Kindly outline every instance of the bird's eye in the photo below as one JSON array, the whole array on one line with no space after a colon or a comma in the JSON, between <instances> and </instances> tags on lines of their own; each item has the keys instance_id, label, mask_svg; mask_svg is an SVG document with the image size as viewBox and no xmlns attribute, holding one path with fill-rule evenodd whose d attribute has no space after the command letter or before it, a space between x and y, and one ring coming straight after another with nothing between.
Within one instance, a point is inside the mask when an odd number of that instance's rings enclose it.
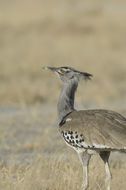
<instances>
[{"instance_id":1,"label":"bird's eye","mask_svg":"<svg viewBox=\"0 0 126 190\"><path fill-rule=\"evenodd\" d=\"M60 70L61 74L64 74L66 71L63 69Z\"/></svg>"},{"instance_id":2,"label":"bird's eye","mask_svg":"<svg viewBox=\"0 0 126 190\"><path fill-rule=\"evenodd\" d=\"M61 69L59 70L60 74L70 73L69 72L71 71L68 69Z\"/></svg>"}]
</instances>

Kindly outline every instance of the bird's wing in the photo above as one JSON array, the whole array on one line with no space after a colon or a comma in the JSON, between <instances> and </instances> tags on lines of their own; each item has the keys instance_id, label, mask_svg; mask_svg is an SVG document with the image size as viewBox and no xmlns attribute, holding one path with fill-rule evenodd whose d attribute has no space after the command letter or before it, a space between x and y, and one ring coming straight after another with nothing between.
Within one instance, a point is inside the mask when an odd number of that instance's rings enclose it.
<instances>
[{"instance_id":1,"label":"bird's wing","mask_svg":"<svg viewBox=\"0 0 126 190\"><path fill-rule=\"evenodd\" d=\"M72 131L77 133L79 135L83 135L84 143L85 148L107 149L119 150L123 150L126 149L126 118L119 114L115 112L106 110L82 110L80 111L74 111L64 118L64 119L62 123L64 124L59 128L60 132L68 132Z\"/></svg>"}]
</instances>

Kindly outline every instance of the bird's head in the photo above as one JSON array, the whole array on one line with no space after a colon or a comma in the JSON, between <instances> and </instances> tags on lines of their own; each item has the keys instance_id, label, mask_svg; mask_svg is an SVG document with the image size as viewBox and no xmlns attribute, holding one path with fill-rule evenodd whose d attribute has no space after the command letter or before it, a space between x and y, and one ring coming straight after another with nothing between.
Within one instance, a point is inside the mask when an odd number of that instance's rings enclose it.
<instances>
[{"instance_id":1,"label":"bird's head","mask_svg":"<svg viewBox=\"0 0 126 190\"><path fill-rule=\"evenodd\" d=\"M50 70L58 74L58 75L63 83L67 83L71 81L76 80L78 82L81 78L85 80L90 80L92 76L93 75L86 72L82 72L78 71L73 68L69 67L48 67L46 66L42 68L45 70Z\"/></svg>"}]
</instances>

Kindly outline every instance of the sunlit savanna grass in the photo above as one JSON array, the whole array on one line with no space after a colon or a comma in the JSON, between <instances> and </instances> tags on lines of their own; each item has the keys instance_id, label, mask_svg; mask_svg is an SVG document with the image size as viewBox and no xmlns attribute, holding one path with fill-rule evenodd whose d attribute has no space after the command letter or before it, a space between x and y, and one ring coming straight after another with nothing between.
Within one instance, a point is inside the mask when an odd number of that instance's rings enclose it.
<instances>
[{"instance_id":1,"label":"sunlit savanna grass","mask_svg":"<svg viewBox=\"0 0 126 190\"><path fill-rule=\"evenodd\" d=\"M12 190L21 190L22 188L28 190L51 190L52 188L56 190L65 190L70 189L75 190L79 190L82 182L82 168L77 155L75 151L66 146L59 133L57 129L56 124L53 120L54 116L53 109L55 109L54 105L50 106L46 105L46 109L48 110L48 116L50 120L45 119L46 111L44 115L45 107L38 106L27 108L14 108L7 115L7 110L0 115L0 120L1 125L5 127L0 129L1 138L0 155L0 189ZM126 165L125 160L126 156L122 154L123 155L117 155L115 154L111 156L110 165L113 176L112 185L112 189L116 190L121 189L125 189L126 182L125 179L125 175ZM104 175L105 177L104 164L97 155L93 155L95 156L91 159L91 163L89 168L90 190L104 189ZM8 120L5 119L6 116Z\"/></svg>"},{"instance_id":2,"label":"sunlit savanna grass","mask_svg":"<svg viewBox=\"0 0 126 190\"><path fill-rule=\"evenodd\" d=\"M11 189L16 189L33 190L35 189L40 190L51 190L52 188L56 190L64 190L66 189L79 190L81 185L82 179L82 171L77 159L74 155L70 156L70 158L64 161L64 157L63 155L56 158L57 157L51 158L46 158L42 157L39 155L36 161L33 162L31 166L27 167L23 167L19 166L11 165L8 167L1 167L1 176L0 174L1 181L0 186L2 190L2 188ZM100 189L98 190L104 189L104 172L102 164L99 159L95 158L95 159L91 161L90 172L90 186L89 190L95 190ZM115 164L111 163L111 169L114 175L113 178L112 185L112 189L118 190L119 189L125 189L125 177L126 164L122 163L118 165L117 163ZM95 164L98 163L97 165Z\"/></svg>"},{"instance_id":3,"label":"sunlit savanna grass","mask_svg":"<svg viewBox=\"0 0 126 190\"><path fill-rule=\"evenodd\" d=\"M117 1L110 0L109 2L97 0L85 1L77 1L65 0L61 2L57 0L52 0L42 1L38 0L34 2L24 1L17 3L8 0L6 4L1 0L0 13L0 95L0 103L4 105L13 104L31 104L56 101L58 97L60 85L59 81L56 76L54 76L48 72L43 72L42 67L46 65L55 66L59 66L68 65L80 70L89 72L93 74L93 80L87 86L82 83L77 94L77 100L88 102L96 101L97 105L102 107L106 105L106 102L112 103L114 101L125 100L126 92L125 84L126 78L126 40L125 36L126 32L126 28L125 19L126 15L125 10L126 4L123 0Z\"/></svg>"}]
</instances>

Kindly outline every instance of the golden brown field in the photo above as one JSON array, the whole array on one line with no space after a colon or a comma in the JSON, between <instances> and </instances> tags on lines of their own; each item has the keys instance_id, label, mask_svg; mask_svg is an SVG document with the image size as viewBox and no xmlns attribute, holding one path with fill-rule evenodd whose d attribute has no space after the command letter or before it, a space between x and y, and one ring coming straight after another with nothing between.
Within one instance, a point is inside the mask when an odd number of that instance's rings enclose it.
<instances>
[{"instance_id":1,"label":"golden brown field","mask_svg":"<svg viewBox=\"0 0 126 190\"><path fill-rule=\"evenodd\" d=\"M35 0L37 1L0 0L0 190L79 190L82 180L82 169L75 152L66 146L59 134L57 128L56 104L59 94L61 85L56 76L42 70L42 66L69 66L74 67L79 70L86 71L93 74L93 80L85 83L81 81L76 96L76 106L78 109L87 108L105 108L114 110L124 114L126 116L126 23L126 1L110 0L96 0L84 1L66 0L62 1L56 0ZM126 190L126 154L111 154L110 162L111 170L113 175L112 184L112 190ZM98 156L94 156L91 161L90 170L90 186L89 190L104 190L104 167Z\"/></svg>"}]
</instances>

